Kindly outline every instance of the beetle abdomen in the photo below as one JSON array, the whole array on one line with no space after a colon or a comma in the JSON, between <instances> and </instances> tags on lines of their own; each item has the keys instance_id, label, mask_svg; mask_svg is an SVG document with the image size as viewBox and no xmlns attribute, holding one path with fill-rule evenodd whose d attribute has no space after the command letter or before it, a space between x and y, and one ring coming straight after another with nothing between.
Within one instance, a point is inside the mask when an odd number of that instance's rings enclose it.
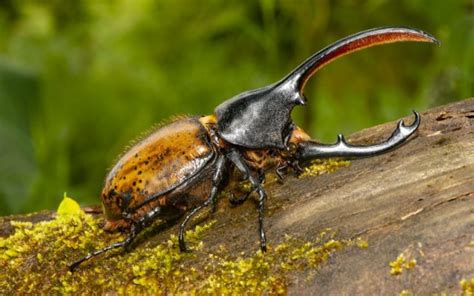
<instances>
[{"instance_id":1,"label":"beetle abdomen","mask_svg":"<svg viewBox=\"0 0 474 296\"><path fill-rule=\"evenodd\" d=\"M209 138L207 131L197 118L183 118L160 128L132 147L120 159L107 175L102 194L102 200L105 215L108 221L104 228L108 230L113 230L119 226L123 226L122 211L138 205L151 195L161 192L167 192L154 201L139 209L133 219L140 217L152 207L157 205L166 206L173 206L173 202L170 197L176 188L186 186L189 180L199 172L203 170L213 157L214 153L210 145Z\"/></svg>"}]
</instances>

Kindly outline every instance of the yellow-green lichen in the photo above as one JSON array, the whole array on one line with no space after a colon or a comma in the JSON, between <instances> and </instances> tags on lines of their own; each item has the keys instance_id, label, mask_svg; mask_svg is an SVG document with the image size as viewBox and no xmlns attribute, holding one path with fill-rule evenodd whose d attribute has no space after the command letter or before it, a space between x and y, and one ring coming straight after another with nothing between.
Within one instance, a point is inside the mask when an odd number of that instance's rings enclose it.
<instances>
[{"instance_id":1,"label":"yellow-green lichen","mask_svg":"<svg viewBox=\"0 0 474 296\"><path fill-rule=\"evenodd\" d=\"M460 284L462 291L462 293L460 293L464 296L473 296L474 294L474 277L469 281L463 278L460 282Z\"/></svg>"},{"instance_id":2,"label":"yellow-green lichen","mask_svg":"<svg viewBox=\"0 0 474 296\"><path fill-rule=\"evenodd\" d=\"M399 296L408 296L412 295L411 291L409 290L405 290L407 289L403 290L399 293Z\"/></svg>"},{"instance_id":3,"label":"yellow-green lichen","mask_svg":"<svg viewBox=\"0 0 474 296\"><path fill-rule=\"evenodd\" d=\"M215 222L211 221L186 232L187 243L192 252L184 253L179 251L177 236L172 235L166 240L159 243L145 240L129 252L113 251L84 262L75 273L68 272L68 265L91 251L124 239L123 234L107 234L98 226L104 221L80 211L73 214L62 214L50 221L36 223L11 221L15 233L6 238L0 238L0 294L26 294L30 293L43 294L53 293L68 294L72 293L83 294L111 293L124 294L149 294L153 295L174 294L284 294L289 284L288 275L297 271L313 271L344 247L360 246L361 241L337 240L332 230L327 230L311 241L305 241L287 235L281 243L273 247L269 246L268 252L264 254L259 251L249 254L232 254L224 246L214 247L212 252L203 244L202 237Z\"/></svg>"},{"instance_id":4,"label":"yellow-green lichen","mask_svg":"<svg viewBox=\"0 0 474 296\"><path fill-rule=\"evenodd\" d=\"M406 269L406 270L413 269L416 265L416 259L412 259L406 258L404 254L402 253L393 261L389 263L390 269L390 274L393 275L398 275L402 274L403 270Z\"/></svg>"},{"instance_id":5,"label":"yellow-green lichen","mask_svg":"<svg viewBox=\"0 0 474 296\"><path fill-rule=\"evenodd\" d=\"M356 242L357 247L359 247L361 249L367 249L369 246L368 242L365 240L361 238L357 238L355 242Z\"/></svg>"},{"instance_id":6,"label":"yellow-green lichen","mask_svg":"<svg viewBox=\"0 0 474 296\"><path fill-rule=\"evenodd\" d=\"M311 161L311 165L303 168L303 172L299 176L300 178L310 176L315 176L327 173L331 173L342 167L346 167L350 165L350 160L330 159L316 159Z\"/></svg>"}]
</instances>

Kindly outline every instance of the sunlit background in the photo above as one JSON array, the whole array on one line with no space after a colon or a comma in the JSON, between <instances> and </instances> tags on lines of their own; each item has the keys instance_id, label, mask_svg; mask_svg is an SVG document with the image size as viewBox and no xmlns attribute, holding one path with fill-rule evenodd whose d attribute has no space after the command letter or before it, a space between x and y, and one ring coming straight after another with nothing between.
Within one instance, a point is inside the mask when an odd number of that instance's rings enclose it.
<instances>
[{"instance_id":1,"label":"sunlit background","mask_svg":"<svg viewBox=\"0 0 474 296\"><path fill-rule=\"evenodd\" d=\"M370 49L347 56L326 67L312 78L306 89L309 105L294 112L297 123L308 129L315 138L333 142L337 133L348 133L408 115L412 109L423 110L429 107L467 98L474 94L474 4L472 0L458 1L408 0L396 1L375 0L361 1L272 0L250 1L67 0L2 0L0 4L0 215L56 208L65 191L83 204L99 204L99 194L107 169L130 142L155 124L177 114L209 114L223 100L243 91L269 84L281 78L311 54L339 38L373 27L386 26L409 26L427 31L441 40L442 46L419 43L394 44Z\"/></svg>"}]
</instances>

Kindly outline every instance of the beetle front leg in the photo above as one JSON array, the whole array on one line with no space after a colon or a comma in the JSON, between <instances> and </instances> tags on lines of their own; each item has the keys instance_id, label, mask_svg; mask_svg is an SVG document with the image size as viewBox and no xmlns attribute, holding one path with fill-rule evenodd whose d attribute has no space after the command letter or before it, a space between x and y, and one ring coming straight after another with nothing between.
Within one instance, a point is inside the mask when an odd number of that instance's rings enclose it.
<instances>
[{"instance_id":1,"label":"beetle front leg","mask_svg":"<svg viewBox=\"0 0 474 296\"><path fill-rule=\"evenodd\" d=\"M253 187L257 192L259 196L258 202L258 206L257 208L259 216L259 223L260 245L261 249L264 253L266 250L266 235L264 229L263 223L264 215L264 203L266 198L266 194L260 182L252 175L250 170L248 166L243 158L237 150L231 149L226 155L235 165L243 175L244 179L248 179L251 183Z\"/></svg>"},{"instance_id":2,"label":"beetle front leg","mask_svg":"<svg viewBox=\"0 0 474 296\"><path fill-rule=\"evenodd\" d=\"M159 217L162 211L161 207L157 206L147 213L133 224L131 230L126 239L120 242L115 243L101 249L92 252L70 265L69 266L69 270L72 272L83 262L88 260L96 256L106 252L113 249L122 247L127 248L141 231Z\"/></svg>"},{"instance_id":3,"label":"beetle front leg","mask_svg":"<svg viewBox=\"0 0 474 296\"><path fill-rule=\"evenodd\" d=\"M317 143L309 141L299 143L296 153L296 160L307 160L319 158L338 157L366 157L381 154L390 151L404 142L416 131L420 124L420 115L414 111L415 119L411 125L406 126L402 120L398 122L397 127L390 137L385 141L379 144L363 146L364 145L352 145L347 143L342 134L338 135L338 139L335 144L327 145Z\"/></svg>"},{"instance_id":4,"label":"beetle front leg","mask_svg":"<svg viewBox=\"0 0 474 296\"><path fill-rule=\"evenodd\" d=\"M212 188L208 198L205 202L191 210L191 212L185 216L183 221L180 226L179 235L179 246L182 253L187 251L184 235L186 225L191 218L198 212L202 209L210 205L214 205L216 202L217 194L219 190L224 175L228 167L227 162L224 156L220 156L217 161L216 166L216 170L213 176L212 181Z\"/></svg>"},{"instance_id":5,"label":"beetle front leg","mask_svg":"<svg viewBox=\"0 0 474 296\"><path fill-rule=\"evenodd\" d=\"M229 200L230 204L235 205L239 205L245 202L248 198L256 189L255 186L253 189L239 197L236 197L232 194L231 198ZM260 184L263 184L261 183L265 182L265 173L262 169L260 172L259 170L259 175L258 179ZM245 179L248 180L248 179L249 178Z\"/></svg>"}]
</instances>

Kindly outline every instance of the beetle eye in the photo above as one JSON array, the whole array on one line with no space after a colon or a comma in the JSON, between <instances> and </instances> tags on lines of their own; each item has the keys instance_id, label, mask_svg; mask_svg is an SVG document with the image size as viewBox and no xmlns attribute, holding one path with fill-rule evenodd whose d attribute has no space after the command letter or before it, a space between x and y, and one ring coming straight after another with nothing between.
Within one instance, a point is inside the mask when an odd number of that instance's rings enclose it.
<instances>
[{"instance_id":1,"label":"beetle eye","mask_svg":"<svg viewBox=\"0 0 474 296\"><path fill-rule=\"evenodd\" d=\"M119 195L120 197L119 206L122 211L126 210L129 206L129 204L132 198L131 192L127 191L129 192L124 192Z\"/></svg>"},{"instance_id":2,"label":"beetle eye","mask_svg":"<svg viewBox=\"0 0 474 296\"><path fill-rule=\"evenodd\" d=\"M126 193L121 193L120 196L123 201L127 203L129 203L132 197L131 193L129 192L124 192Z\"/></svg>"},{"instance_id":3,"label":"beetle eye","mask_svg":"<svg viewBox=\"0 0 474 296\"><path fill-rule=\"evenodd\" d=\"M290 143L287 145L287 149L286 150L289 155L290 153L290 155L295 153L297 149L297 145L294 143Z\"/></svg>"},{"instance_id":4,"label":"beetle eye","mask_svg":"<svg viewBox=\"0 0 474 296\"><path fill-rule=\"evenodd\" d=\"M107 197L110 199L111 199L118 193L113 189L112 189L107 193Z\"/></svg>"}]
</instances>

